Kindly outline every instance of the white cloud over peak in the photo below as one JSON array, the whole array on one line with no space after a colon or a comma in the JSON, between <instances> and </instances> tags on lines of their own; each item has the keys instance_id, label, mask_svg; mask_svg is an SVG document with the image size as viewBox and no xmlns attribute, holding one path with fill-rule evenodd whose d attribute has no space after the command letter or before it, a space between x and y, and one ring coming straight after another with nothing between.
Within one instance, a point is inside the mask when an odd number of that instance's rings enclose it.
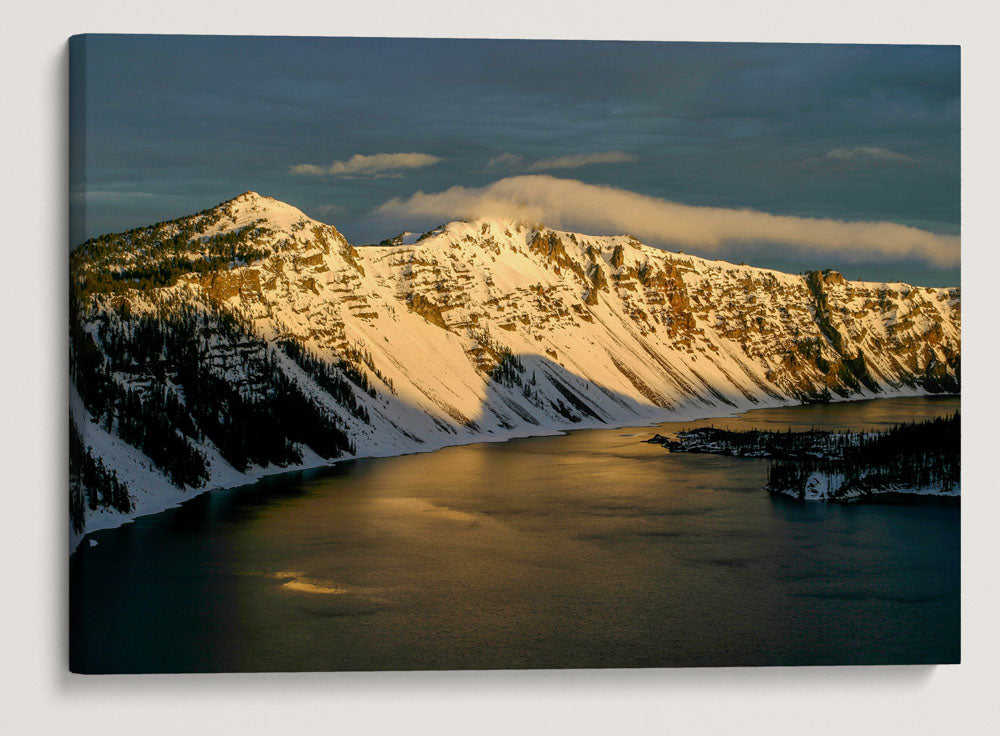
<instances>
[{"instance_id":1,"label":"white cloud over peak","mask_svg":"<svg viewBox=\"0 0 1000 736\"><path fill-rule=\"evenodd\" d=\"M382 204L375 212L388 217L430 217L444 219L506 218L545 223L550 226L594 232L629 233L649 242L675 246L690 246L709 253L740 242L763 242L790 250L830 251L853 260L919 259L941 267L958 265L960 257L960 241L957 236L937 234L905 225L888 222L848 221L779 215L754 210L691 206L625 190L543 175L508 177L481 188L454 187L437 193L418 192L406 200L395 198Z\"/></svg>"},{"instance_id":2,"label":"white cloud over peak","mask_svg":"<svg viewBox=\"0 0 1000 736\"><path fill-rule=\"evenodd\" d=\"M443 160L439 157L423 153L378 153L371 155L356 154L346 161L334 161L328 165L301 164L290 167L290 173L297 175L347 177L373 177L397 175L403 170L420 168L433 165Z\"/></svg>"}]
</instances>

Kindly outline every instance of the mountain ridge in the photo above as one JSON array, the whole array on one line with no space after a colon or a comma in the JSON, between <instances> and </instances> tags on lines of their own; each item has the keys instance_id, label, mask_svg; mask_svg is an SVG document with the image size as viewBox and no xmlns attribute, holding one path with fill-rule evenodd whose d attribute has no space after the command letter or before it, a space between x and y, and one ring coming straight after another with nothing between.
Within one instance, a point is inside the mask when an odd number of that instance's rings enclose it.
<instances>
[{"instance_id":1,"label":"mountain ridge","mask_svg":"<svg viewBox=\"0 0 1000 736\"><path fill-rule=\"evenodd\" d=\"M295 207L250 191L195 215L90 240L71 253L74 413L86 451L114 466L108 437L120 437L129 412L172 412L163 423L205 458L204 486L238 483L258 473L325 459L302 437L286 436L249 453L233 450L233 429L186 402L194 377L240 388L218 412L280 418L279 399L319 432L344 437L324 444L339 457L376 456L589 426L635 425L801 402L958 391L960 379L960 289L849 281L832 270L796 275L659 250L626 235L592 236L503 219L450 222L407 244L352 246L335 227L310 218ZM136 513L90 506L88 491L81 486L83 529L103 515ZM146 479L126 478L133 499ZM163 475L170 470L149 461L150 472ZM125 444L146 457L140 440Z\"/></svg>"}]
</instances>

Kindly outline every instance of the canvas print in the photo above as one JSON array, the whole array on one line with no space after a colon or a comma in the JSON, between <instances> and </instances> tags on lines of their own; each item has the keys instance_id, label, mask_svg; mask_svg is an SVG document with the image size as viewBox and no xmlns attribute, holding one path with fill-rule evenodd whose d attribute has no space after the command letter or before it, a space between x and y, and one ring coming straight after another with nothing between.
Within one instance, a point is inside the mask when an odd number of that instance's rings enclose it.
<instances>
[{"instance_id":1,"label":"canvas print","mask_svg":"<svg viewBox=\"0 0 1000 736\"><path fill-rule=\"evenodd\" d=\"M70 670L80 673L406 670L957 663L960 657L960 51L958 47L275 37L84 35L70 40L69 444Z\"/></svg>"}]
</instances>

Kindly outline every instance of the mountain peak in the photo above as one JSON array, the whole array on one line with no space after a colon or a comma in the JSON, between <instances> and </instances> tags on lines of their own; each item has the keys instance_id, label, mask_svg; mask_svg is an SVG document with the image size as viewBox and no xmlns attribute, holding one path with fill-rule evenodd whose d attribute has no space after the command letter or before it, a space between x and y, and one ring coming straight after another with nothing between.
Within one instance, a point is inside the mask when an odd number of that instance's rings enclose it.
<instances>
[{"instance_id":1,"label":"mountain peak","mask_svg":"<svg viewBox=\"0 0 1000 736\"><path fill-rule=\"evenodd\" d=\"M273 198L264 196L253 190L248 190L221 202L218 206L223 207L228 205L252 203L264 200L273 200Z\"/></svg>"},{"instance_id":2,"label":"mountain peak","mask_svg":"<svg viewBox=\"0 0 1000 736\"><path fill-rule=\"evenodd\" d=\"M269 196L262 195L255 191L249 190L237 196L218 205L217 209L225 213L238 227L246 225L264 219L269 225L281 230L288 230L291 226L314 221L300 210L292 205Z\"/></svg>"}]
</instances>

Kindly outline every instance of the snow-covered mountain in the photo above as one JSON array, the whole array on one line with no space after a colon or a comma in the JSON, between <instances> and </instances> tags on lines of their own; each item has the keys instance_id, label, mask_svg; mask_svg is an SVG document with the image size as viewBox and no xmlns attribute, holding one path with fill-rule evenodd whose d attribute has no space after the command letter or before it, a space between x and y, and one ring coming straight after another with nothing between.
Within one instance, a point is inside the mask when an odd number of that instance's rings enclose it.
<instances>
[{"instance_id":1,"label":"snow-covered mountain","mask_svg":"<svg viewBox=\"0 0 1000 736\"><path fill-rule=\"evenodd\" d=\"M794 275L658 250L625 235L608 237L550 230L541 225L498 220L449 223L416 239L408 232L379 246L352 247L338 231L279 201L249 192L196 215L86 242L70 257L74 293L71 320L71 412L76 429L73 512L77 534L170 505L197 488L233 485L265 472L357 456L379 456L584 427L644 424L805 401L958 391L960 363L960 289L933 289L897 283L850 282L834 271Z\"/></svg>"}]
</instances>

